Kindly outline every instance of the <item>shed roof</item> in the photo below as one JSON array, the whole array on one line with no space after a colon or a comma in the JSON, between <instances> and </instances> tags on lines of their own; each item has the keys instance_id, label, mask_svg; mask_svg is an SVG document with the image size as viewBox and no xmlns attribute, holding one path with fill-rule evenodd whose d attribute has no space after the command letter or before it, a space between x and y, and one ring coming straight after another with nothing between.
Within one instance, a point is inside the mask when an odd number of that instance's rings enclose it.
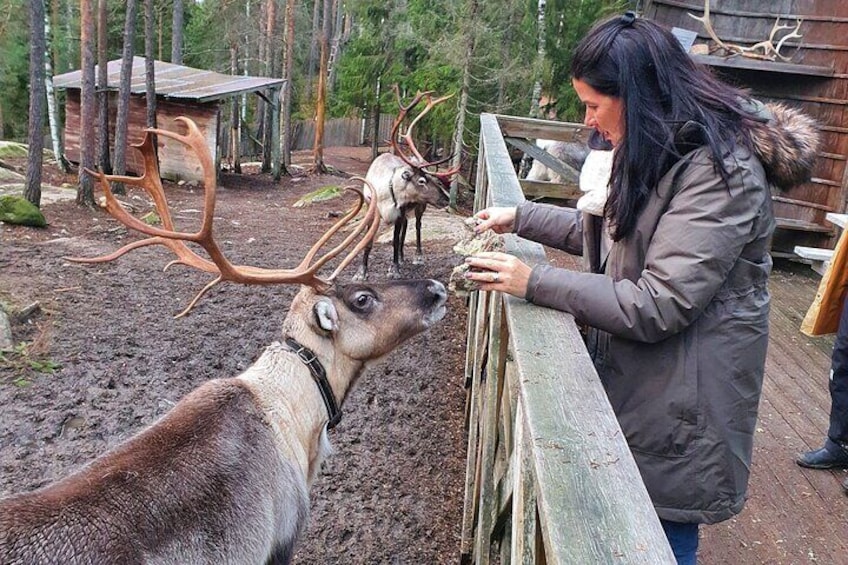
<instances>
[{"instance_id":1,"label":"shed roof","mask_svg":"<svg viewBox=\"0 0 848 565\"><path fill-rule=\"evenodd\" d=\"M207 102L277 86L284 84L284 79L274 78L226 75L212 71L193 68L155 60L154 67L156 94L168 98ZM134 95L146 93L145 74L145 57L133 57L131 91ZM54 87L61 89L81 89L81 69L54 77ZM107 83L109 89L118 90L121 73L121 59L116 59L107 63L108 77Z\"/></svg>"}]
</instances>

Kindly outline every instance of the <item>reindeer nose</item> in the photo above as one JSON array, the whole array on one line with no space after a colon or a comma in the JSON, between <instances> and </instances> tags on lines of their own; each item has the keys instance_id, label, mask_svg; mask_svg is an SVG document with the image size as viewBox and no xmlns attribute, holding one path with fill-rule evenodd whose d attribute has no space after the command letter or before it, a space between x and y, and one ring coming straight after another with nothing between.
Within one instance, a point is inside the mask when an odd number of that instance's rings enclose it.
<instances>
[{"instance_id":1,"label":"reindeer nose","mask_svg":"<svg viewBox=\"0 0 848 565\"><path fill-rule=\"evenodd\" d=\"M447 294L445 286L440 282L436 280L430 280L427 289L433 296L434 302L434 306L438 308L446 303L447 299Z\"/></svg>"}]
</instances>

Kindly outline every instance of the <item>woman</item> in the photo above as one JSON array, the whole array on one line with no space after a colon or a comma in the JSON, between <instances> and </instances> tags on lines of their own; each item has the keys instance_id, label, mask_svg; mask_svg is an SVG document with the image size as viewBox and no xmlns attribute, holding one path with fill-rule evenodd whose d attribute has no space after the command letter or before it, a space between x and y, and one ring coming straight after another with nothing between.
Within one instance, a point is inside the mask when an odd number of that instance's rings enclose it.
<instances>
[{"instance_id":1,"label":"woman","mask_svg":"<svg viewBox=\"0 0 848 565\"><path fill-rule=\"evenodd\" d=\"M467 274L485 290L504 291L534 303L565 311L591 328L587 345L679 563L695 563L699 524L723 521L740 512L744 504L768 338L770 239L775 225L769 189L794 185L808 178L817 145L813 121L783 107L767 108L693 64L672 34L655 24L629 13L597 24L577 46L571 68L573 86L586 108L585 122L614 147L613 167L604 212L612 248L597 261L596 273L575 272L544 265L530 267L507 253L482 253L467 259L471 266L484 271ZM478 212L478 230L508 232L579 255L583 250L583 221L577 210L526 202L515 208L490 208Z\"/></svg>"}]
</instances>

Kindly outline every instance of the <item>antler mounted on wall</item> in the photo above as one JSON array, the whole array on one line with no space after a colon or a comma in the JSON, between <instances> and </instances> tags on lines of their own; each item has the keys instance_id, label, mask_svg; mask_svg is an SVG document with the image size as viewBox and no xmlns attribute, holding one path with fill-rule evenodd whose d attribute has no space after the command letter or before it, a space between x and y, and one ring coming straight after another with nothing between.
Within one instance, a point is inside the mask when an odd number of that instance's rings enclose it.
<instances>
[{"instance_id":1,"label":"antler mounted on wall","mask_svg":"<svg viewBox=\"0 0 848 565\"><path fill-rule=\"evenodd\" d=\"M803 20L798 18L794 26L780 24L782 17L778 16L769 34L769 38L749 46L727 43L720 39L712 26L710 18L710 0L705 0L704 14L701 18L689 13L690 17L702 23L708 35L715 43L717 47L727 52L727 56L739 55L751 58L773 61L777 59L784 61L789 61L790 57L783 56L780 51L788 39L804 37L798 33ZM775 43L776 36L779 31L792 30L783 36Z\"/></svg>"},{"instance_id":2,"label":"antler mounted on wall","mask_svg":"<svg viewBox=\"0 0 848 565\"><path fill-rule=\"evenodd\" d=\"M178 257L165 266L166 271L172 264L181 264L216 275L215 279L205 286L176 318L186 315L206 292L222 281L256 285L285 284L305 284L325 293L339 274L367 244L375 235L380 222L374 221L378 213L374 188L364 179L357 177L351 178L371 190L370 201L362 222L342 241L335 247L316 259L319 251L336 234L359 213L366 199L361 190L355 185L344 187L357 195L358 201L351 210L331 227L312 247L298 266L292 269L269 269L251 266L234 265L227 259L214 239L212 232L217 183L214 163L202 133L193 121L182 116L174 119L187 127L187 135L160 129L148 129L141 144L133 145L143 156L145 171L141 177L110 175L99 172L87 171L99 179L104 190L106 211L124 225L150 237L126 245L113 253L93 258L67 257L72 262L95 263L112 261L137 248L152 245L165 245ZM204 205L202 222L199 230L193 233L176 231L159 174L152 133L174 139L191 148L200 160L204 178ZM162 221L162 228L149 225L131 215L115 197L110 188L110 180L145 189ZM364 232L362 238L345 257L329 277L322 278L317 273L325 264L349 247ZM188 247L187 242L198 243L208 254L210 259L203 258Z\"/></svg>"}]
</instances>

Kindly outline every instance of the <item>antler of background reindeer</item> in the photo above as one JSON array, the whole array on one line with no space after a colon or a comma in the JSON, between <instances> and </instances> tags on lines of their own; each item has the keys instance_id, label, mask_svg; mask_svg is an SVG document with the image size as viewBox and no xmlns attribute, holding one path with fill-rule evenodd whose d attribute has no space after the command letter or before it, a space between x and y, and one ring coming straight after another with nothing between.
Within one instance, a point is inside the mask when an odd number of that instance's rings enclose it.
<instances>
[{"instance_id":1,"label":"antler of background reindeer","mask_svg":"<svg viewBox=\"0 0 848 565\"><path fill-rule=\"evenodd\" d=\"M411 134L413 127L434 107L454 96L451 94L434 99L431 91L422 92L418 91L411 102L405 106L402 102L399 87L395 83L394 88L399 108L399 112L391 131L391 143L394 153L400 157L406 164L414 168L421 169L438 166L452 159L452 155L436 161L430 162L426 161L415 145ZM422 99L426 99L425 107L411 122L404 133L400 136L410 148L412 156L405 155L398 143L398 136L403 122L411 110L420 103ZM451 177L459 172L460 168L456 167L442 172L433 172L427 171L427 173L438 178L445 184L450 181Z\"/></svg>"},{"instance_id":2,"label":"antler of background reindeer","mask_svg":"<svg viewBox=\"0 0 848 565\"><path fill-rule=\"evenodd\" d=\"M778 58L784 61L789 61L791 57L786 57L780 54L780 50L788 39L804 37L798 33L803 20L797 17L795 26L780 24L782 17L778 16L767 39L750 46L743 46L736 44L725 43L718 37L713 28L710 19L710 0L705 0L704 14L701 18L689 13L690 17L702 23L709 37L715 42L718 47L723 49L732 55L740 55L746 57L773 61ZM776 34L783 30L792 30L779 39L776 45L774 42ZM757 53L760 49L763 53Z\"/></svg>"},{"instance_id":3,"label":"antler of background reindeer","mask_svg":"<svg viewBox=\"0 0 848 565\"><path fill-rule=\"evenodd\" d=\"M86 170L91 174L99 178L105 194L105 207L108 213L124 225L151 237L130 243L110 254L92 258L68 257L71 262L94 263L111 261L136 248L152 245L165 245L178 257L166 265L164 271L174 264L183 264L218 276L200 291L177 318L188 314L201 297L214 286L223 281L254 285L298 283L310 286L321 292L326 291L341 272L375 235L379 225L377 221L376 192L367 180L357 177L350 179L364 183L372 193L364 219L342 242L319 258L315 258L321 248L360 212L365 200L364 194L355 186L343 187L357 193L358 203L318 239L298 266L292 269L269 269L251 266L234 265L227 259L214 239L212 229L217 184L214 163L202 133L193 121L184 117L178 117L174 120L183 123L189 132L185 135L163 129L147 129L143 142L133 146L143 155L144 173L139 177L112 175ZM153 134L172 138L191 148L199 158L203 172L205 189L203 217L200 229L193 233L176 231L163 188L154 147ZM150 196L161 219L162 228L149 225L131 215L115 197L111 190L110 181L141 187ZM317 275L319 269L351 245L367 227L367 232L328 278L322 278ZM211 261L192 251L185 242L193 242L201 246L208 254Z\"/></svg>"}]
</instances>

